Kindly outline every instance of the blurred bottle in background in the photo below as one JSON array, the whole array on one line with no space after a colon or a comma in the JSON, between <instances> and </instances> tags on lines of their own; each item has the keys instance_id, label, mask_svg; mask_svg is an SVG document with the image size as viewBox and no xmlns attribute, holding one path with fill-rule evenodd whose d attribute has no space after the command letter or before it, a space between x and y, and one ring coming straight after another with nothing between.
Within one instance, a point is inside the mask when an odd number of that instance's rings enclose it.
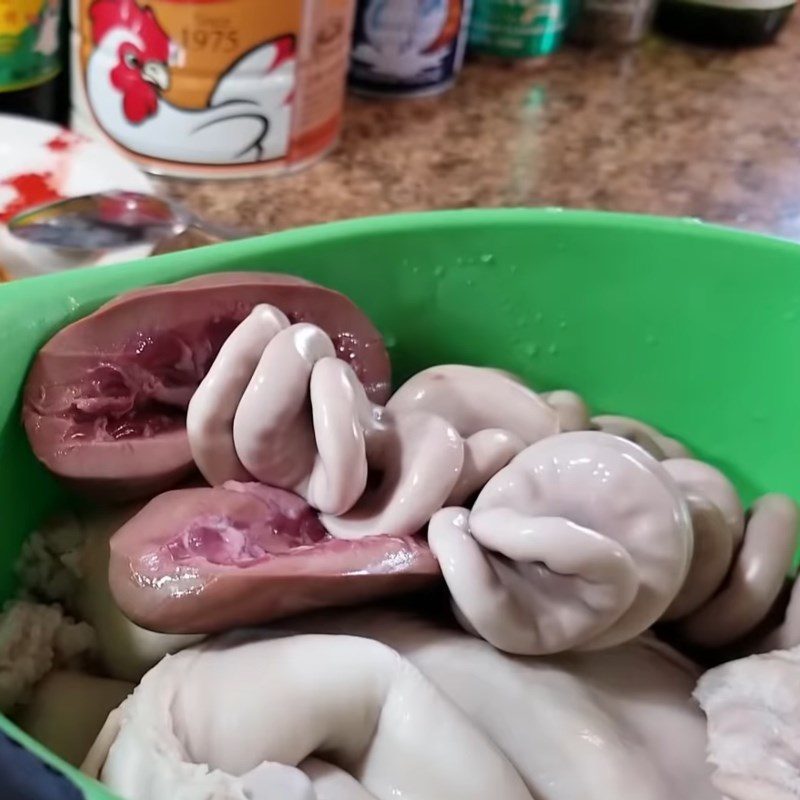
<instances>
[{"instance_id":1,"label":"blurred bottle in background","mask_svg":"<svg viewBox=\"0 0 800 800\"><path fill-rule=\"evenodd\" d=\"M66 16L61 0L0 0L0 112L25 115L62 123L66 121L68 110L68 94L66 84L68 73L64 61L65 56Z\"/></svg>"},{"instance_id":2,"label":"blurred bottle in background","mask_svg":"<svg viewBox=\"0 0 800 800\"><path fill-rule=\"evenodd\" d=\"M453 85L462 66L466 47L467 31L471 10L471 0L358 0L349 77L350 88L356 93L384 97L408 97L439 94Z\"/></svg>"},{"instance_id":3,"label":"blurred bottle in background","mask_svg":"<svg viewBox=\"0 0 800 800\"><path fill-rule=\"evenodd\" d=\"M696 43L731 47L767 44L773 41L790 16L795 4L786 0L661 0L656 16L656 27L665 34Z\"/></svg>"},{"instance_id":4,"label":"blurred bottle in background","mask_svg":"<svg viewBox=\"0 0 800 800\"><path fill-rule=\"evenodd\" d=\"M539 64L560 47L569 16L566 0L516 0L512 2L505 0L476 0L469 31L469 48L471 53L504 61L509 64L530 65Z\"/></svg>"},{"instance_id":5,"label":"blurred bottle in background","mask_svg":"<svg viewBox=\"0 0 800 800\"><path fill-rule=\"evenodd\" d=\"M639 43L647 34L651 28L657 0L584 0L569 33L569 38L576 43L595 46L614 45L629 45Z\"/></svg>"}]
</instances>

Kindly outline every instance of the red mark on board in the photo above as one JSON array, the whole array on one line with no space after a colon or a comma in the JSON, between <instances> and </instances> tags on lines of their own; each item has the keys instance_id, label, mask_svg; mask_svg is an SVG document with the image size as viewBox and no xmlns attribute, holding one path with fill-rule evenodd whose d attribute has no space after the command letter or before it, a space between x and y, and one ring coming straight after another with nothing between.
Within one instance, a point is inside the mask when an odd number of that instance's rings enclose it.
<instances>
[{"instance_id":1,"label":"red mark on board","mask_svg":"<svg viewBox=\"0 0 800 800\"><path fill-rule=\"evenodd\" d=\"M46 172L44 173L29 173L17 175L0 181L0 190L10 188L15 192L15 196L4 206L0 206L0 222L6 222L15 215L29 208L63 199L56 185L53 173Z\"/></svg>"},{"instance_id":2,"label":"red mark on board","mask_svg":"<svg viewBox=\"0 0 800 800\"><path fill-rule=\"evenodd\" d=\"M64 130L60 132L46 143L46 148L54 152L63 152L68 151L86 141L83 137L77 135L69 131Z\"/></svg>"}]
</instances>

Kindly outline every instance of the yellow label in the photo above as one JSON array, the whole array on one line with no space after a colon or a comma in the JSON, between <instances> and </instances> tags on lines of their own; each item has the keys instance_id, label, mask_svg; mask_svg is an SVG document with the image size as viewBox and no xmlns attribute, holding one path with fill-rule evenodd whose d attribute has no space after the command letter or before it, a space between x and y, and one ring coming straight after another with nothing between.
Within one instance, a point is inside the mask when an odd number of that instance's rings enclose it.
<instances>
[{"instance_id":1,"label":"yellow label","mask_svg":"<svg viewBox=\"0 0 800 800\"><path fill-rule=\"evenodd\" d=\"M150 3L158 9L164 24L186 56L172 88L165 96L170 101L185 107L204 107L218 77L227 71L233 61L263 41L288 33L296 35L300 32L302 4L297 2L270 3L268 12L262 0L224 0L196 3L157 2Z\"/></svg>"},{"instance_id":2,"label":"yellow label","mask_svg":"<svg viewBox=\"0 0 800 800\"><path fill-rule=\"evenodd\" d=\"M28 27L36 24L40 16L45 0L0 0L0 35L18 36Z\"/></svg>"},{"instance_id":3,"label":"yellow label","mask_svg":"<svg viewBox=\"0 0 800 800\"><path fill-rule=\"evenodd\" d=\"M59 36L61 0L0 0L0 92L12 91L29 87L45 82L57 74L60 68L59 51Z\"/></svg>"}]
</instances>

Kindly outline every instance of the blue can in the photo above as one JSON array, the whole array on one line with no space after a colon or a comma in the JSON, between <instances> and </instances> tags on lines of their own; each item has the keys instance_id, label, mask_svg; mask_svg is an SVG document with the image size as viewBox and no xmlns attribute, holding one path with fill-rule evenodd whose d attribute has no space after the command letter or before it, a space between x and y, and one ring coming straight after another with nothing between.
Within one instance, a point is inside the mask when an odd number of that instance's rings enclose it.
<instances>
[{"instance_id":1,"label":"blue can","mask_svg":"<svg viewBox=\"0 0 800 800\"><path fill-rule=\"evenodd\" d=\"M358 0L349 76L350 87L357 93L385 97L403 97L438 94L453 84L463 64L472 0Z\"/></svg>"}]
</instances>

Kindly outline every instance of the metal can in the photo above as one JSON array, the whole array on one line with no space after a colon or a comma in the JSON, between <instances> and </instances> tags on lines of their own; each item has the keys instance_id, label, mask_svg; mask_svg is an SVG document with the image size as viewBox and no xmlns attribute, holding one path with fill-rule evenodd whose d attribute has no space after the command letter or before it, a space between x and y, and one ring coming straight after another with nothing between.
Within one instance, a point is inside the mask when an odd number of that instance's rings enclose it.
<instances>
[{"instance_id":1,"label":"metal can","mask_svg":"<svg viewBox=\"0 0 800 800\"><path fill-rule=\"evenodd\" d=\"M203 178L244 177L298 169L322 157L338 140L342 119L354 0L284 0L266 3L262 0L72 0L73 50L72 112L73 126L82 133L105 136L147 170L159 174Z\"/></svg>"},{"instance_id":2,"label":"metal can","mask_svg":"<svg viewBox=\"0 0 800 800\"><path fill-rule=\"evenodd\" d=\"M563 40L567 20L566 0L476 0L469 30L469 46L471 52L513 61L539 61L559 48Z\"/></svg>"},{"instance_id":3,"label":"metal can","mask_svg":"<svg viewBox=\"0 0 800 800\"><path fill-rule=\"evenodd\" d=\"M472 0L358 0L349 77L350 89L360 94L385 97L404 97L440 94L454 83L463 63Z\"/></svg>"}]
</instances>

